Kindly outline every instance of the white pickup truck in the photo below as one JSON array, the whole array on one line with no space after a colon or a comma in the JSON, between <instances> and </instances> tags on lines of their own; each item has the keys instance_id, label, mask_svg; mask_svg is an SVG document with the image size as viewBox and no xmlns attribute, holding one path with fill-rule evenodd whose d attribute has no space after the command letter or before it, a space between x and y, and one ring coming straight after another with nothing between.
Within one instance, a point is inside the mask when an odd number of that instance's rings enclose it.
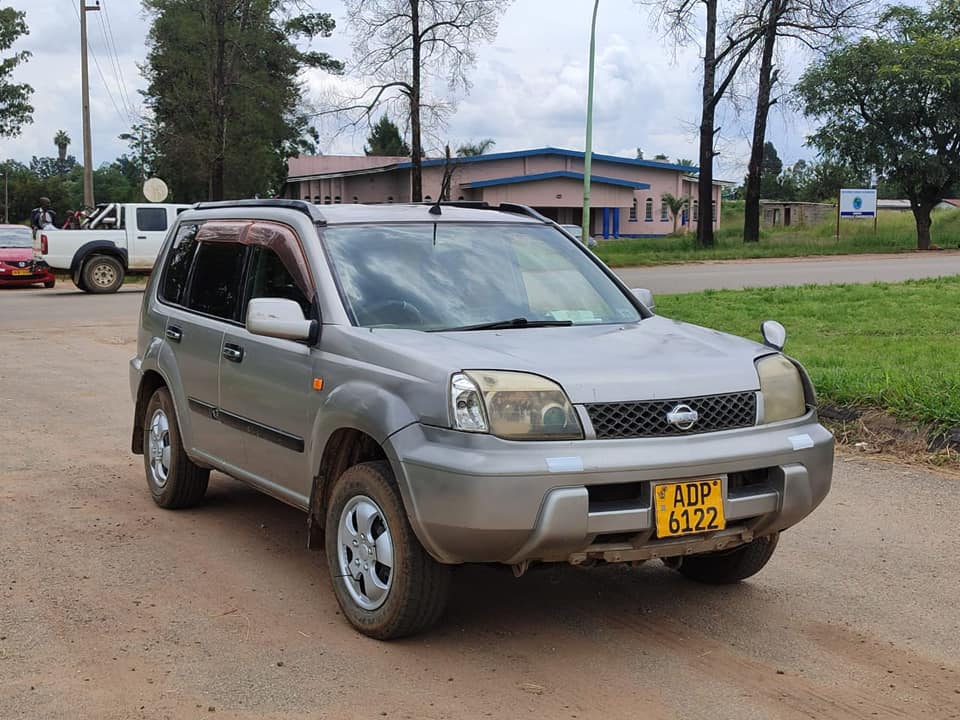
<instances>
[{"instance_id":1,"label":"white pickup truck","mask_svg":"<svg viewBox=\"0 0 960 720\"><path fill-rule=\"evenodd\" d=\"M173 225L178 214L191 206L175 204L124 204L112 203L99 206L95 214L86 221L82 229L65 230L53 229L38 231L36 243L45 262L53 269L69 271L75 285L82 290L92 293L115 293L122 285L127 272L148 272L152 269L168 228Z\"/></svg>"}]
</instances>

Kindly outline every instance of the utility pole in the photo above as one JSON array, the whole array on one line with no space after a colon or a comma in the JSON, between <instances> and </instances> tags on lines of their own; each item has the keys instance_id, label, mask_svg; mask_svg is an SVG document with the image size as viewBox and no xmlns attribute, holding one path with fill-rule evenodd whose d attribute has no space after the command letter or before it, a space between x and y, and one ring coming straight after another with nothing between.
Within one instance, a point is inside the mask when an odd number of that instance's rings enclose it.
<instances>
[{"instance_id":1,"label":"utility pole","mask_svg":"<svg viewBox=\"0 0 960 720\"><path fill-rule=\"evenodd\" d=\"M87 0L79 0L80 6L81 51L82 97L83 145L83 185L84 205L88 207L94 207L94 192L93 183L89 88L86 13L90 11L100 11L99 0L95 0L97 5L88 7Z\"/></svg>"},{"instance_id":2,"label":"utility pole","mask_svg":"<svg viewBox=\"0 0 960 720\"><path fill-rule=\"evenodd\" d=\"M582 226L582 234L583 242L587 243L590 236L591 223L590 212L590 197L592 150L592 130L593 100L595 57L595 46L596 24L599 0L595 0L592 19L590 42L587 104L586 133L584 161L584 192Z\"/></svg>"}]
</instances>

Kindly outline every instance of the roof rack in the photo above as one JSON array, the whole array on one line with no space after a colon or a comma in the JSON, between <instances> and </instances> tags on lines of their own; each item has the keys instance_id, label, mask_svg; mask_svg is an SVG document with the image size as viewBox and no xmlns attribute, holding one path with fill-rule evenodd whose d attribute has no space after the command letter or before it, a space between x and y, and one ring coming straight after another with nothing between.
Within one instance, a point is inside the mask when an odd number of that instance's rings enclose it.
<instances>
[{"instance_id":1,"label":"roof rack","mask_svg":"<svg viewBox=\"0 0 960 720\"><path fill-rule=\"evenodd\" d=\"M553 223L550 219L528 206L514 203L502 203L497 206L493 206L485 201L475 201L459 200L457 201L443 201L438 204L442 207L453 207L469 209L491 210L523 215L540 221L546 223ZM430 202L425 202L424 205L436 206L438 203Z\"/></svg>"},{"instance_id":2,"label":"roof rack","mask_svg":"<svg viewBox=\"0 0 960 720\"><path fill-rule=\"evenodd\" d=\"M326 225L326 219L317 207L313 204L302 200L292 199L245 199L237 200L201 202L194 205L194 209L199 210L244 207L283 208L294 210L306 214L315 224Z\"/></svg>"}]
</instances>

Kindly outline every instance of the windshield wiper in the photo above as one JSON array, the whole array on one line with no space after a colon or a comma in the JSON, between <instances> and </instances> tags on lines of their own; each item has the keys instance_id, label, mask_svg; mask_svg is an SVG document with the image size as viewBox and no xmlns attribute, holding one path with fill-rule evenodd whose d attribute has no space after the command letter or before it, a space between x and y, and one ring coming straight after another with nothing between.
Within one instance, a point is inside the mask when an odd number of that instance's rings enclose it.
<instances>
[{"instance_id":1,"label":"windshield wiper","mask_svg":"<svg viewBox=\"0 0 960 720\"><path fill-rule=\"evenodd\" d=\"M544 327L567 326L573 325L572 320L529 320L523 317L504 320L478 324L432 330L430 332L467 331L498 329L535 328Z\"/></svg>"}]
</instances>

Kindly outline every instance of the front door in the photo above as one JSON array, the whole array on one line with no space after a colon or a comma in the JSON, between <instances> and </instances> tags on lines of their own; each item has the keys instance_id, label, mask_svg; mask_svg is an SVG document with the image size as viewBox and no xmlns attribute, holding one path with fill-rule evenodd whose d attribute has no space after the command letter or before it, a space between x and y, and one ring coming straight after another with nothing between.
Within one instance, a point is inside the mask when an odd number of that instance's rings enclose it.
<instances>
[{"instance_id":1,"label":"front door","mask_svg":"<svg viewBox=\"0 0 960 720\"><path fill-rule=\"evenodd\" d=\"M220 375L220 422L233 429L233 438L245 445L246 469L270 493L296 505L304 506L308 503L312 474L305 450L320 403L320 395L313 387L314 361L310 347L305 343L255 335L240 327L232 327L224 333ZM285 298L297 301L308 318L312 313L312 286L299 245L290 228L263 222L251 228L246 237L251 243L245 300L256 298Z\"/></svg>"}]
</instances>

